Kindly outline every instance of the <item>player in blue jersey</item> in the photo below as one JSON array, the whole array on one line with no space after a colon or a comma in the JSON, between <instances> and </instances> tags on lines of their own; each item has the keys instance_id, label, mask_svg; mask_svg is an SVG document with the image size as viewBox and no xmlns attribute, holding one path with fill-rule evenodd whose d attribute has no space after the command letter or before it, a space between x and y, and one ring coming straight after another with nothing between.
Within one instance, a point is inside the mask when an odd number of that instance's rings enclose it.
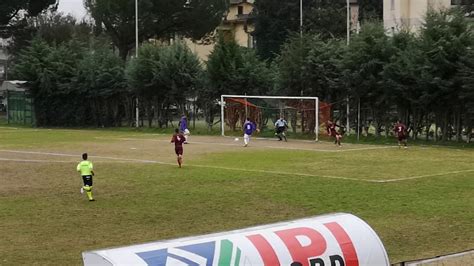
<instances>
[{"instance_id":1,"label":"player in blue jersey","mask_svg":"<svg viewBox=\"0 0 474 266\"><path fill-rule=\"evenodd\" d=\"M258 132L259 131L257 128L255 123L249 120L251 119L248 118L247 117L243 127L244 135L244 147L247 147L249 143L251 135L256 131Z\"/></svg>"},{"instance_id":2,"label":"player in blue jersey","mask_svg":"<svg viewBox=\"0 0 474 266\"><path fill-rule=\"evenodd\" d=\"M184 114L183 114L178 124L180 131L184 136L185 140L183 143L186 144L188 143L189 139L190 132L188 128L188 124L186 115Z\"/></svg>"}]
</instances>

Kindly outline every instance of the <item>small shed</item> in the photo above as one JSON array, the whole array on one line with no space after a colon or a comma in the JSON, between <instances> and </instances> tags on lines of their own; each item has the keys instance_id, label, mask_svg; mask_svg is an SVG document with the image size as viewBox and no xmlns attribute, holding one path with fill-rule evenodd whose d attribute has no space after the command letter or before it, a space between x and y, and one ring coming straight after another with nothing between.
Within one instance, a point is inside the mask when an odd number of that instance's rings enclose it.
<instances>
[{"instance_id":1,"label":"small shed","mask_svg":"<svg viewBox=\"0 0 474 266\"><path fill-rule=\"evenodd\" d=\"M0 89L0 105L6 110L7 120L9 124L14 124L35 125L35 119L33 99L30 96L26 87L27 81L11 80L2 82Z\"/></svg>"}]
</instances>

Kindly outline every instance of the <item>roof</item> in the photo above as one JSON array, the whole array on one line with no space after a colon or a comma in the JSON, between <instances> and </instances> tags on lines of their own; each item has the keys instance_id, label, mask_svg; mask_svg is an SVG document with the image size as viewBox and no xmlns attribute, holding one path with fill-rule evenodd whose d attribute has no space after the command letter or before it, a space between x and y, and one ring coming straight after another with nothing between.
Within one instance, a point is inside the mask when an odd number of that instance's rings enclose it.
<instances>
[{"instance_id":1,"label":"roof","mask_svg":"<svg viewBox=\"0 0 474 266\"><path fill-rule=\"evenodd\" d=\"M27 83L27 81L13 80L7 80L9 81L4 81L1 87L0 86L0 91L24 91L27 89L23 86Z\"/></svg>"}]
</instances>

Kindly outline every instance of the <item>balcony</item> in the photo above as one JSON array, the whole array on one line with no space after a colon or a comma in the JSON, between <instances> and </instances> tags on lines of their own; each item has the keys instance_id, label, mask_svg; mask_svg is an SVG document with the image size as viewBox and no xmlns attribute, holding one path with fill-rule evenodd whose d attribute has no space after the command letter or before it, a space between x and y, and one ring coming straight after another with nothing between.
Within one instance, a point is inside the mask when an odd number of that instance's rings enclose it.
<instances>
[{"instance_id":1,"label":"balcony","mask_svg":"<svg viewBox=\"0 0 474 266\"><path fill-rule=\"evenodd\" d=\"M252 13L248 14L238 14L236 15L237 19L238 20L247 21L252 19L255 18L255 15Z\"/></svg>"},{"instance_id":2,"label":"balcony","mask_svg":"<svg viewBox=\"0 0 474 266\"><path fill-rule=\"evenodd\" d=\"M231 0L228 2L232 5L244 3L249 3L253 4L253 1L245 0Z\"/></svg>"},{"instance_id":3,"label":"balcony","mask_svg":"<svg viewBox=\"0 0 474 266\"><path fill-rule=\"evenodd\" d=\"M245 0L231 0L228 2L232 5L236 5L244 3L246 3L249 1Z\"/></svg>"}]
</instances>

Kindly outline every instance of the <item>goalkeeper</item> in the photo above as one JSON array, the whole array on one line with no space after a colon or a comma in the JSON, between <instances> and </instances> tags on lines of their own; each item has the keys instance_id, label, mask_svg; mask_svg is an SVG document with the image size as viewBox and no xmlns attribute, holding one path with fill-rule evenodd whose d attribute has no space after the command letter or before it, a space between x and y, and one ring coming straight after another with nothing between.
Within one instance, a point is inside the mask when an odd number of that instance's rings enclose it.
<instances>
[{"instance_id":1,"label":"goalkeeper","mask_svg":"<svg viewBox=\"0 0 474 266\"><path fill-rule=\"evenodd\" d=\"M92 188L93 182L92 178L94 175L93 166L92 162L88 161L88 155L89 154L85 153L81 155L83 160L77 166L77 171L81 174L83 181L84 185L81 189L81 195L85 190L89 201L95 201L92 195Z\"/></svg>"},{"instance_id":2,"label":"goalkeeper","mask_svg":"<svg viewBox=\"0 0 474 266\"><path fill-rule=\"evenodd\" d=\"M285 143L287 140L287 136L286 138L285 132L288 127L287 121L282 117L280 117L275 123L275 127L276 131L275 135L279 138L279 141L281 141L284 139Z\"/></svg>"}]
</instances>

